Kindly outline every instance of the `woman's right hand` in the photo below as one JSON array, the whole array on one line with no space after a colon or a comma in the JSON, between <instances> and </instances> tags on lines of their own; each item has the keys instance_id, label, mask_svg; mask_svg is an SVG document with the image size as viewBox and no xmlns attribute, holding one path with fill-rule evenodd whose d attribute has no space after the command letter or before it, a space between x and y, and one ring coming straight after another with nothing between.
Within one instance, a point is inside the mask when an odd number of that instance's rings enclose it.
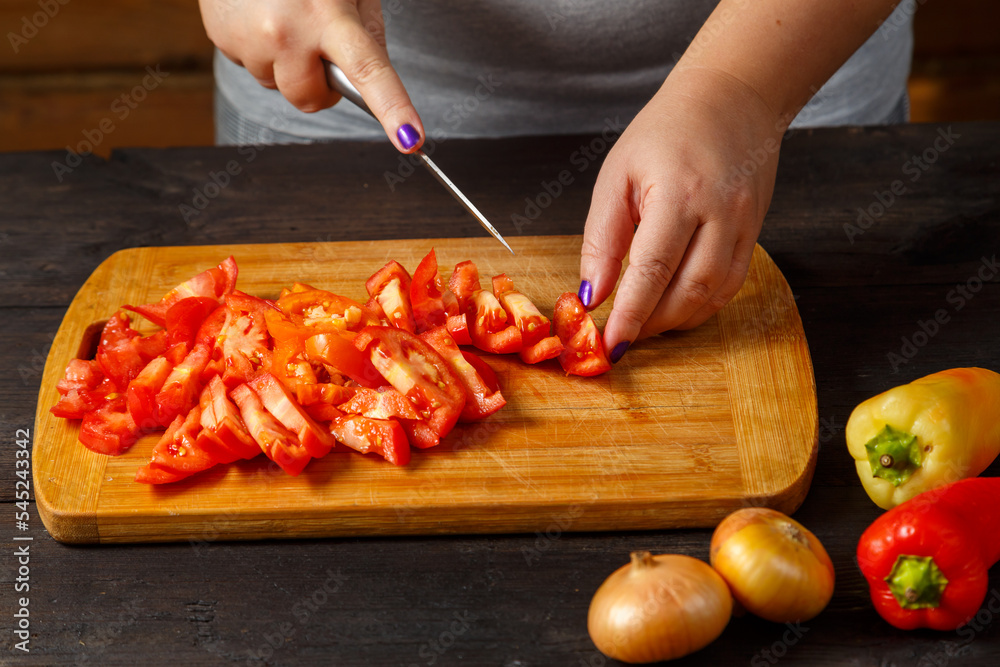
<instances>
[{"instance_id":1,"label":"woman's right hand","mask_svg":"<svg viewBox=\"0 0 1000 667\"><path fill-rule=\"evenodd\" d=\"M421 121L399 77L391 65L385 45L384 24L379 0L199 0L207 35L227 58L247 69L262 86L278 90L293 105L303 112L312 113L336 104L341 96L329 88L322 59L326 59L338 65L359 91L391 140L401 152L411 153L422 145L425 134Z\"/></svg>"}]
</instances>

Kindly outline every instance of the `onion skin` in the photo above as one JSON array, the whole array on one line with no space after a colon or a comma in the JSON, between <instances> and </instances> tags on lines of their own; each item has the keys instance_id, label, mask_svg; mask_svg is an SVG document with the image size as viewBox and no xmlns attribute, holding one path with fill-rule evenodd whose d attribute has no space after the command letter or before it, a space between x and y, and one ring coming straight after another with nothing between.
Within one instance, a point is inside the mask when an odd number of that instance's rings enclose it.
<instances>
[{"instance_id":1,"label":"onion skin","mask_svg":"<svg viewBox=\"0 0 1000 667\"><path fill-rule=\"evenodd\" d=\"M802 525L780 512L764 508L747 508L733 513L721 522L713 535L710 550L711 565L728 583L736 600L750 612L768 620L781 623L806 621L815 617L826 607L834 591L835 574L831 560L820 541Z\"/></svg>"},{"instance_id":2,"label":"onion skin","mask_svg":"<svg viewBox=\"0 0 1000 667\"><path fill-rule=\"evenodd\" d=\"M705 647L719 636L727 625L732 613L732 597L725 581L708 565L702 561L684 555L664 555L652 556L647 552L634 552L630 563L613 572L596 592L591 603L588 616L588 631L596 647L606 656L628 663L647 663L678 658Z\"/></svg>"}]
</instances>

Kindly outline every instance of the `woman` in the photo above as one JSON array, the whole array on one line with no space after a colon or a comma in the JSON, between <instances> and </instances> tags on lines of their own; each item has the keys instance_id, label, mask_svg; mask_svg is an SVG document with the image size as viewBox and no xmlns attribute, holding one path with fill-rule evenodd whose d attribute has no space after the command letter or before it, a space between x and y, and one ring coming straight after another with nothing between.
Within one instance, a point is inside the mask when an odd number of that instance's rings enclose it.
<instances>
[{"instance_id":1,"label":"woman","mask_svg":"<svg viewBox=\"0 0 1000 667\"><path fill-rule=\"evenodd\" d=\"M584 231L579 296L590 309L605 301L615 287L626 252L630 258L603 334L613 362L619 360L633 340L671 329L696 327L730 300L741 287L772 194L781 139L788 126L893 123L907 120L906 84L912 47L912 6L879 0L825 3L788 0L478 0L286 0L200 0L207 32L224 57L216 57L218 142L305 141L320 138L373 138L384 132L402 153L417 151L426 137L466 137L618 131L628 125L602 164ZM335 105L340 97L328 88L322 64L324 58L339 65L360 91L383 128L351 105Z\"/></svg>"}]
</instances>

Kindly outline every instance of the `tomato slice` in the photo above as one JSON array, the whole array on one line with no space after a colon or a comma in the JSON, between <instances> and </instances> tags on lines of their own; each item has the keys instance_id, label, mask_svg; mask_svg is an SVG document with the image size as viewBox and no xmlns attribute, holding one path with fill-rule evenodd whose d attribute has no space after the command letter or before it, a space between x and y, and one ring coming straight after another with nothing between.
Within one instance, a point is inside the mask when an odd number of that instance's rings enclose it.
<instances>
[{"instance_id":1,"label":"tomato slice","mask_svg":"<svg viewBox=\"0 0 1000 667\"><path fill-rule=\"evenodd\" d=\"M224 304L217 304L216 308L203 320L197 331L194 342L214 345L224 326L228 314L228 310Z\"/></svg>"},{"instance_id":2,"label":"tomato slice","mask_svg":"<svg viewBox=\"0 0 1000 667\"><path fill-rule=\"evenodd\" d=\"M325 456L335 444L334 438L326 431L302 408L284 385L271 373L263 372L246 383L255 391L264 407L286 428L296 434L300 443L312 457L317 458Z\"/></svg>"},{"instance_id":3,"label":"tomato slice","mask_svg":"<svg viewBox=\"0 0 1000 667\"><path fill-rule=\"evenodd\" d=\"M202 391L199 401L203 431L199 436L199 443L206 452L220 463L227 463L241 459L252 459L263 452L246 428L239 410L226 393L226 389L220 377L216 376L212 378Z\"/></svg>"},{"instance_id":4,"label":"tomato slice","mask_svg":"<svg viewBox=\"0 0 1000 667\"><path fill-rule=\"evenodd\" d=\"M300 384L295 391L299 404L305 406L324 404L336 406L350 400L357 391L358 387L350 387L329 383L318 383L314 384Z\"/></svg>"},{"instance_id":5,"label":"tomato slice","mask_svg":"<svg viewBox=\"0 0 1000 667\"><path fill-rule=\"evenodd\" d=\"M410 447L405 433L399 423L393 420L373 419L355 415L349 415L333 420L330 430L339 442L363 454L374 453L381 456L391 463L399 466L406 465L410 459Z\"/></svg>"},{"instance_id":6,"label":"tomato slice","mask_svg":"<svg viewBox=\"0 0 1000 667\"><path fill-rule=\"evenodd\" d=\"M331 375L342 374L364 387L376 388L385 384L384 378L366 355L359 351L354 342L336 334L318 334L305 340L304 348L307 356L324 364Z\"/></svg>"},{"instance_id":7,"label":"tomato slice","mask_svg":"<svg viewBox=\"0 0 1000 667\"><path fill-rule=\"evenodd\" d=\"M271 335L277 339L281 339L298 334L300 327L309 330L314 334L323 333L353 334L366 326L380 324L378 315L356 301L330 292L297 285L304 289L290 291L279 298L276 304L279 310L285 315L286 319L272 317L267 321Z\"/></svg>"},{"instance_id":8,"label":"tomato slice","mask_svg":"<svg viewBox=\"0 0 1000 667\"><path fill-rule=\"evenodd\" d=\"M521 332L515 324L507 324L507 315L493 292L479 289L466 303L466 318L472 343L481 350L497 354L516 353L523 348Z\"/></svg>"},{"instance_id":9,"label":"tomato slice","mask_svg":"<svg viewBox=\"0 0 1000 667\"><path fill-rule=\"evenodd\" d=\"M471 353L463 353L445 327L438 327L420 334L420 337L429 343L450 365L457 374L466 392L466 400L460 419L464 421L472 421L484 418L502 408L507 403L497 387L495 374L486 363ZM493 381L491 388L472 360L474 359L487 369Z\"/></svg>"},{"instance_id":10,"label":"tomato slice","mask_svg":"<svg viewBox=\"0 0 1000 667\"><path fill-rule=\"evenodd\" d=\"M482 289L479 276L478 267L469 259L456 265L449 280L449 289L456 297L460 312L465 312L469 302L474 294Z\"/></svg>"},{"instance_id":11,"label":"tomato slice","mask_svg":"<svg viewBox=\"0 0 1000 667\"><path fill-rule=\"evenodd\" d=\"M451 430L461 413L465 403L465 391L460 380L450 366L427 342L408 332L390 327L365 327L355 340L356 347L368 354L372 363L392 386L412 402L423 419L438 436L443 437Z\"/></svg>"},{"instance_id":12,"label":"tomato slice","mask_svg":"<svg viewBox=\"0 0 1000 667\"><path fill-rule=\"evenodd\" d=\"M218 462L210 457L198 444L201 429L200 418L200 410L197 406L184 415L178 415L154 447L150 463L138 470L134 480L141 483L154 484L171 483L212 467Z\"/></svg>"},{"instance_id":13,"label":"tomato slice","mask_svg":"<svg viewBox=\"0 0 1000 667\"><path fill-rule=\"evenodd\" d=\"M266 313L276 307L265 300L237 291L226 296L227 318L218 339L224 362L224 370L222 378L227 387L232 387L247 380L261 370L272 368L271 340L266 323Z\"/></svg>"},{"instance_id":14,"label":"tomato slice","mask_svg":"<svg viewBox=\"0 0 1000 667\"><path fill-rule=\"evenodd\" d=\"M121 454L128 450L139 438L142 432L128 413L125 396L119 393L112 393L98 406L84 415L78 436L81 443L92 451L112 456Z\"/></svg>"},{"instance_id":15,"label":"tomato slice","mask_svg":"<svg viewBox=\"0 0 1000 667\"><path fill-rule=\"evenodd\" d=\"M558 336L549 336L542 339L530 347L525 347L518 353L521 360L528 364L535 364L545 360L552 359L560 356L564 349L564 347Z\"/></svg>"},{"instance_id":16,"label":"tomato slice","mask_svg":"<svg viewBox=\"0 0 1000 667\"><path fill-rule=\"evenodd\" d=\"M119 388L126 388L131 380L135 378L147 363L148 359L143 359L139 352L138 341L140 334L131 328L128 316L119 311L110 318L103 328L96 355L96 359L102 370Z\"/></svg>"},{"instance_id":17,"label":"tomato slice","mask_svg":"<svg viewBox=\"0 0 1000 667\"><path fill-rule=\"evenodd\" d=\"M508 316L508 320L514 323L521 333L523 347L530 347L551 334L551 327L550 320L540 312L533 302L520 292L515 290L512 281L505 273L494 277L492 281L494 294Z\"/></svg>"},{"instance_id":18,"label":"tomato slice","mask_svg":"<svg viewBox=\"0 0 1000 667\"><path fill-rule=\"evenodd\" d=\"M316 369L306 354L304 348L304 341L301 328L294 334L281 339L275 338L270 371L289 388L295 390L302 384L316 384L319 380Z\"/></svg>"},{"instance_id":19,"label":"tomato slice","mask_svg":"<svg viewBox=\"0 0 1000 667\"><path fill-rule=\"evenodd\" d=\"M130 382L126 393L128 410L134 421L144 429L154 429L164 425L160 419L156 399L165 382L177 364L183 361L187 354L187 344L182 342L172 347L167 354L159 356L148 363L135 379Z\"/></svg>"},{"instance_id":20,"label":"tomato slice","mask_svg":"<svg viewBox=\"0 0 1000 667\"><path fill-rule=\"evenodd\" d=\"M217 301L225 295L234 291L238 273L238 269L234 258L230 256L215 268L209 269L193 277L170 290L159 302L137 306L125 305L124 308L141 315L158 326L166 327L166 316L170 308L182 299L190 297L208 297L213 298Z\"/></svg>"},{"instance_id":21,"label":"tomato slice","mask_svg":"<svg viewBox=\"0 0 1000 667\"><path fill-rule=\"evenodd\" d=\"M470 336L465 313L460 313L456 315L448 315L446 323L446 327L454 340L459 345L471 345L473 344Z\"/></svg>"},{"instance_id":22,"label":"tomato slice","mask_svg":"<svg viewBox=\"0 0 1000 667\"><path fill-rule=\"evenodd\" d=\"M554 319L556 333L565 348L559 357L559 362L568 375L595 376L611 369L611 364L606 355L601 336L591 316L584 307L577 294L568 292L560 296L555 306Z\"/></svg>"},{"instance_id":23,"label":"tomato slice","mask_svg":"<svg viewBox=\"0 0 1000 667\"><path fill-rule=\"evenodd\" d=\"M160 425L169 425L177 416L185 414L197 404L202 387L200 376L211 357L211 350L207 345L199 343L185 357L181 363L172 368L155 397L156 417Z\"/></svg>"},{"instance_id":24,"label":"tomato slice","mask_svg":"<svg viewBox=\"0 0 1000 667\"><path fill-rule=\"evenodd\" d=\"M337 406L343 413L363 416L376 419L406 419L419 421L420 417L412 403L405 397L392 387L380 387L379 389L359 388L349 400Z\"/></svg>"},{"instance_id":25,"label":"tomato slice","mask_svg":"<svg viewBox=\"0 0 1000 667\"><path fill-rule=\"evenodd\" d=\"M403 266L395 260L391 260L367 280L365 285L370 297L377 302L391 325L409 332L415 332L415 326L413 310L410 298L411 277Z\"/></svg>"},{"instance_id":26,"label":"tomato slice","mask_svg":"<svg viewBox=\"0 0 1000 667\"><path fill-rule=\"evenodd\" d=\"M417 333L420 333L445 324L449 315L457 315L459 311L457 298L445 285L439 270L435 252L433 247L419 264L413 275L410 287L410 296Z\"/></svg>"},{"instance_id":27,"label":"tomato slice","mask_svg":"<svg viewBox=\"0 0 1000 667\"><path fill-rule=\"evenodd\" d=\"M108 395L118 391L113 382L107 378L96 360L73 359L67 366L64 376L57 384L57 390L61 397L55 406L50 408L50 412L57 417L72 419L82 419L86 413L92 410L102 403Z\"/></svg>"},{"instance_id":28,"label":"tomato slice","mask_svg":"<svg viewBox=\"0 0 1000 667\"><path fill-rule=\"evenodd\" d=\"M238 407L249 432L266 456L277 464L289 475L296 476L301 473L311 457L295 435L281 424L277 419L266 410L257 394L247 384L240 384L230 392L230 396Z\"/></svg>"},{"instance_id":29,"label":"tomato slice","mask_svg":"<svg viewBox=\"0 0 1000 667\"><path fill-rule=\"evenodd\" d=\"M415 447L422 449L430 448L436 446L440 443L440 435L430 426L426 423L421 421L400 420L400 424L404 431L409 442Z\"/></svg>"},{"instance_id":30,"label":"tomato slice","mask_svg":"<svg viewBox=\"0 0 1000 667\"><path fill-rule=\"evenodd\" d=\"M219 308L219 303L215 298L207 297L188 297L178 301L168 310L165 319L165 326L170 346L182 342L193 345L201 327L206 318Z\"/></svg>"}]
</instances>

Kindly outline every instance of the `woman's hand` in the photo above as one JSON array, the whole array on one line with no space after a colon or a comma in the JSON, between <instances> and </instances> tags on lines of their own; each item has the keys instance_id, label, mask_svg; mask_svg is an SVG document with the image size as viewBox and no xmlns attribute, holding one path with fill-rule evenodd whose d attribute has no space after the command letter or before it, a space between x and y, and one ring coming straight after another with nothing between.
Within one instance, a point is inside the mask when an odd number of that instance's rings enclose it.
<instances>
[{"instance_id":1,"label":"woman's hand","mask_svg":"<svg viewBox=\"0 0 1000 667\"><path fill-rule=\"evenodd\" d=\"M698 326L735 296L743 283L773 190L783 125L749 86L718 71L676 68L652 100L639 113L610 152L598 176L583 238L580 297L590 309L602 303L614 290L626 252L630 257L603 334L613 362L618 360L632 341L671 329L683 329Z\"/></svg>"},{"instance_id":2,"label":"woman's hand","mask_svg":"<svg viewBox=\"0 0 1000 667\"><path fill-rule=\"evenodd\" d=\"M328 87L322 58L338 65L356 87L381 123L390 139L401 152L413 152L423 143L424 129L401 81L390 63L385 46L384 25L379 0L200 0L203 21L209 37L224 55L247 69L263 87L279 90L288 101L303 112L312 113L336 104L341 96Z\"/></svg>"}]
</instances>

